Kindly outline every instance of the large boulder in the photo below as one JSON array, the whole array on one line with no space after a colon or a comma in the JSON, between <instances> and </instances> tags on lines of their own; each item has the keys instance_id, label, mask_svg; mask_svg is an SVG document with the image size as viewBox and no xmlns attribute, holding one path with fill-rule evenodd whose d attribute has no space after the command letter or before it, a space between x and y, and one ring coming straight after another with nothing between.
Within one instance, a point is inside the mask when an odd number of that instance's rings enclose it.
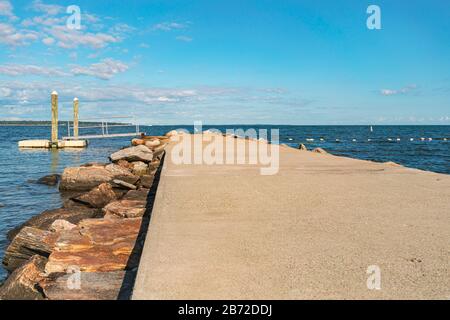
<instances>
[{"instance_id":1,"label":"large boulder","mask_svg":"<svg viewBox=\"0 0 450 320\"><path fill-rule=\"evenodd\" d=\"M141 217L145 214L146 208L146 200L120 200L112 202L103 208L103 211L105 215L105 218L132 218Z\"/></svg>"},{"instance_id":2,"label":"large boulder","mask_svg":"<svg viewBox=\"0 0 450 320\"><path fill-rule=\"evenodd\" d=\"M111 164L104 166L99 166L95 165L87 167L73 167L65 169L62 175L61 182L59 187L61 191L88 191L103 183L112 181L114 179L119 179L131 183L136 183L139 179L139 177L135 176L127 169L115 164Z\"/></svg>"},{"instance_id":3,"label":"large boulder","mask_svg":"<svg viewBox=\"0 0 450 320\"><path fill-rule=\"evenodd\" d=\"M110 156L111 161L115 162L121 160L126 160L130 162L135 161L151 162L153 158L153 153L149 148L144 145L139 145L120 150L114 153Z\"/></svg>"},{"instance_id":4,"label":"large boulder","mask_svg":"<svg viewBox=\"0 0 450 320\"><path fill-rule=\"evenodd\" d=\"M110 202L116 200L116 195L110 183L103 183L98 186L94 188L90 191L79 196L73 199L74 200L82 203L94 208L102 208Z\"/></svg>"},{"instance_id":5,"label":"large boulder","mask_svg":"<svg viewBox=\"0 0 450 320\"><path fill-rule=\"evenodd\" d=\"M136 241L140 230L142 219L137 217L136 219L90 219L80 222L77 228L62 233L56 242L54 251L51 254L45 269L48 274L55 273L66 272L70 266L77 266L81 272L105 272L132 269L137 266L137 261L130 258L137 244Z\"/></svg>"},{"instance_id":6,"label":"large boulder","mask_svg":"<svg viewBox=\"0 0 450 320\"><path fill-rule=\"evenodd\" d=\"M25 227L16 236L8 247L6 251L2 262L4 267L9 271L13 271L19 267L33 256L37 254L47 258L53 250L55 242L59 235L59 234L48 231L44 231L36 228Z\"/></svg>"},{"instance_id":7,"label":"large boulder","mask_svg":"<svg viewBox=\"0 0 450 320\"><path fill-rule=\"evenodd\" d=\"M44 275L43 275L47 258L38 255L34 255L12 273L0 288L0 300L43 300L44 296L41 291L37 289L38 283L44 279Z\"/></svg>"},{"instance_id":8,"label":"large boulder","mask_svg":"<svg viewBox=\"0 0 450 320\"><path fill-rule=\"evenodd\" d=\"M7 235L8 240L12 241L17 234L25 227L32 227L37 228L43 230L49 230L53 222L59 219L67 220L69 222L75 224L79 223L81 220L91 218L101 217L103 215L99 209L89 208L83 206L81 207L61 208L57 209L47 210L38 215L34 216L30 219L21 225L9 231Z\"/></svg>"},{"instance_id":9,"label":"large boulder","mask_svg":"<svg viewBox=\"0 0 450 320\"><path fill-rule=\"evenodd\" d=\"M54 274L40 282L40 284L46 297L50 300L129 300L134 283L133 277L128 276L129 271L111 271L109 272L81 272L77 275L81 284L79 288L68 291L67 284L73 282L73 274Z\"/></svg>"}]
</instances>

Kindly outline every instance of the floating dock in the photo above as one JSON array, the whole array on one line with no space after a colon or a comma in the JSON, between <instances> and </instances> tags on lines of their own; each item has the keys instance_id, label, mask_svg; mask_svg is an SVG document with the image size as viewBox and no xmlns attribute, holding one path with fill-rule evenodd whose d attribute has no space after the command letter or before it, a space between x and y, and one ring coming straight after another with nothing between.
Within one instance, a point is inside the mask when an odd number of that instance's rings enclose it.
<instances>
[{"instance_id":1,"label":"floating dock","mask_svg":"<svg viewBox=\"0 0 450 320\"><path fill-rule=\"evenodd\" d=\"M51 95L51 140L23 140L18 142L18 148L45 148L47 149L54 148L58 149L63 148L83 148L87 146L87 140L78 140L78 98L74 98L73 102L74 118L74 139L69 141L61 140L58 139L58 93L54 90Z\"/></svg>"}]
</instances>

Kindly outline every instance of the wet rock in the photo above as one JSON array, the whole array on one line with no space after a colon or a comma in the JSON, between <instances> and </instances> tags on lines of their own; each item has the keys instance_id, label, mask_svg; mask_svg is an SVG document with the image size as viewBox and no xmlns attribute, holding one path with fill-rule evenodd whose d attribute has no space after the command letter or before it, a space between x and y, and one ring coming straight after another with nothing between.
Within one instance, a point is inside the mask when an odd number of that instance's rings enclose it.
<instances>
[{"instance_id":1,"label":"wet rock","mask_svg":"<svg viewBox=\"0 0 450 320\"><path fill-rule=\"evenodd\" d=\"M146 201L148 196L149 190L150 189L145 188L141 188L137 190L131 190L126 193L122 199L123 200L133 200Z\"/></svg>"},{"instance_id":2,"label":"wet rock","mask_svg":"<svg viewBox=\"0 0 450 320\"><path fill-rule=\"evenodd\" d=\"M323 154L327 154L327 153L324 149L320 148L316 148L312 150L312 152L317 153Z\"/></svg>"},{"instance_id":3,"label":"wet rock","mask_svg":"<svg viewBox=\"0 0 450 320\"><path fill-rule=\"evenodd\" d=\"M144 188L151 188L154 179L154 175L142 175L140 179L140 185Z\"/></svg>"},{"instance_id":4,"label":"wet rock","mask_svg":"<svg viewBox=\"0 0 450 320\"><path fill-rule=\"evenodd\" d=\"M58 174L50 174L52 175L48 175L41 178L36 181L37 184L42 184L50 186L54 186L58 184L59 181L61 176Z\"/></svg>"},{"instance_id":5,"label":"wet rock","mask_svg":"<svg viewBox=\"0 0 450 320\"><path fill-rule=\"evenodd\" d=\"M138 176L141 176L147 174L149 168L147 164L141 161L136 161L138 162L132 162L132 173Z\"/></svg>"},{"instance_id":6,"label":"wet rock","mask_svg":"<svg viewBox=\"0 0 450 320\"><path fill-rule=\"evenodd\" d=\"M136 245L136 240L140 230L142 219L137 218L135 219L92 219L84 220L79 224L77 228L62 233L56 242L54 251L51 254L45 269L47 273L51 273L66 272L70 266L76 265L81 272L105 272L131 269L137 266L137 259L129 259Z\"/></svg>"},{"instance_id":7,"label":"wet rock","mask_svg":"<svg viewBox=\"0 0 450 320\"><path fill-rule=\"evenodd\" d=\"M128 189L133 190L135 190L137 187L134 185L121 180L116 179L112 181L114 183L116 187Z\"/></svg>"},{"instance_id":8,"label":"wet rock","mask_svg":"<svg viewBox=\"0 0 450 320\"><path fill-rule=\"evenodd\" d=\"M63 274L65 275L56 274L40 282L40 284L46 297L50 300L117 300L130 298L129 296L134 284L131 278L126 271L115 271L111 272L79 272L79 280L82 285L80 285L79 289L67 290L67 283L73 279L72 274ZM125 295L127 291L129 295Z\"/></svg>"},{"instance_id":9,"label":"wet rock","mask_svg":"<svg viewBox=\"0 0 450 320\"><path fill-rule=\"evenodd\" d=\"M299 150L307 151L307 148L304 144L300 144L298 147Z\"/></svg>"},{"instance_id":10,"label":"wet rock","mask_svg":"<svg viewBox=\"0 0 450 320\"><path fill-rule=\"evenodd\" d=\"M116 200L116 194L113 189L110 183L103 183L96 187L92 189L92 190L73 199L74 200L82 203L94 208L102 208L111 201Z\"/></svg>"},{"instance_id":11,"label":"wet rock","mask_svg":"<svg viewBox=\"0 0 450 320\"><path fill-rule=\"evenodd\" d=\"M0 288L0 300L43 300L44 296L38 288L38 283L44 279L44 269L47 262L47 258L38 255L34 255L28 260L14 271Z\"/></svg>"},{"instance_id":12,"label":"wet rock","mask_svg":"<svg viewBox=\"0 0 450 320\"><path fill-rule=\"evenodd\" d=\"M144 145L139 145L137 146L136 146L120 150L114 153L110 156L111 161L115 162L121 160L126 160L130 162L134 161L138 161L151 162L153 158L153 153L149 148Z\"/></svg>"},{"instance_id":13,"label":"wet rock","mask_svg":"<svg viewBox=\"0 0 450 320\"><path fill-rule=\"evenodd\" d=\"M101 210L92 208L82 207L73 207L71 208L63 208L48 210L45 211L40 214L33 217L21 225L9 231L7 235L8 240L12 241L17 234L25 227L33 227L44 230L49 230L52 223L57 220L60 219L66 220L71 223L76 224L80 221L84 219L93 218L102 216Z\"/></svg>"},{"instance_id":14,"label":"wet rock","mask_svg":"<svg viewBox=\"0 0 450 320\"><path fill-rule=\"evenodd\" d=\"M24 227L16 236L6 250L3 260L4 267L9 271L13 271L19 267L34 255L40 255L47 258L52 251L58 234L30 227Z\"/></svg>"},{"instance_id":15,"label":"wet rock","mask_svg":"<svg viewBox=\"0 0 450 320\"><path fill-rule=\"evenodd\" d=\"M59 232L64 231L71 230L77 227L76 225L71 223L66 220L58 219L53 222L49 229L50 229L51 232Z\"/></svg>"},{"instance_id":16,"label":"wet rock","mask_svg":"<svg viewBox=\"0 0 450 320\"><path fill-rule=\"evenodd\" d=\"M121 200L112 202L103 208L103 211L105 215L105 218L131 218L142 217L146 210L146 201L134 200Z\"/></svg>"}]
</instances>

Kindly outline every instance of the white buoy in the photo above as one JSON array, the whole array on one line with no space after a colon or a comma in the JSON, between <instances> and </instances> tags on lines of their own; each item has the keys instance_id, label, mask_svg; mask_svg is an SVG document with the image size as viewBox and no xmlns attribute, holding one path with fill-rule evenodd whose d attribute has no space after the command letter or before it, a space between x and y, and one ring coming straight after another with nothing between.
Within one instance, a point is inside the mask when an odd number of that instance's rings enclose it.
<instances>
[{"instance_id":1,"label":"white buoy","mask_svg":"<svg viewBox=\"0 0 450 320\"><path fill-rule=\"evenodd\" d=\"M410 138L410 141L414 141L414 138Z\"/></svg>"},{"instance_id":2,"label":"white buoy","mask_svg":"<svg viewBox=\"0 0 450 320\"><path fill-rule=\"evenodd\" d=\"M371 139L366 140L369 142L371 142Z\"/></svg>"},{"instance_id":3,"label":"white buoy","mask_svg":"<svg viewBox=\"0 0 450 320\"><path fill-rule=\"evenodd\" d=\"M356 142L356 139L352 139L353 142Z\"/></svg>"},{"instance_id":4,"label":"white buoy","mask_svg":"<svg viewBox=\"0 0 450 320\"><path fill-rule=\"evenodd\" d=\"M390 138L386 139L389 141L392 141L392 139Z\"/></svg>"},{"instance_id":5,"label":"white buoy","mask_svg":"<svg viewBox=\"0 0 450 320\"><path fill-rule=\"evenodd\" d=\"M320 138L320 141L324 141L324 139L322 138Z\"/></svg>"},{"instance_id":6,"label":"white buoy","mask_svg":"<svg viewBox=\"0 0 450 320\"><path fill-rule=\"evenodd\" d=\"M447 141L447 138L443 138L443 141Z\"/></svg>"},{"instance_id":7,"label":"white buoy","mask_svg":"<svg viewBox=\"0 0 450 320\"><path fill-rule=\"evenodd\" d=\"M334 141L338 142L341 140L337 139Z\"/></svg>"},{"instance_id":8,"label":"white buoy","mask_svg":"<svg viewBox=\"0 0 450 320\"><path fill-rule=\"evenodd\" d=\"M370 126L370 132L373 132L373 128L374 127Z\"/></svg>"},{"instance_id":9,"label":"white buoy","mask_svg":"<svg viewBox=\"0 0 450 320\"><path fill-rule=\"evenodd\" d=\"M422 137L422 138L419 139L422 141L424 141L426 139Z\"/></svg>"},{"instance_id":10,"label":"white buoy","mask_svg":"<svg viewBox=\"0 0 450 320\"><path fill-rule=\"evenodd\" d=\"M311 138L307 138L309 139L306 139L306 141L313 141L315 140Z\"/></svg>"},{"instance_id":11,"label":"white buoy","mask_svg":"<svg viewBox=\"0 0 450 320\"><path fill-rule=\"evenodd\" d=\"M428 138L429 142L430 141L434 140L432 138Z\"/></svg>"},{"instance_id":12,"label":"white buoy","mask_svg":"<svg viewBox=\"0 0 450 320\"><path fill-rule=\"evenodd\" d=\"M292 138L288 138L289 141L292 141L294 139Z\"/></svg>"},{"instance_id":13,"label":"white buoy","mask_svg":"<svg viewBox=\"0 0 450 320\"><path fill-rule=\"evenodd\" d=\"M396 141L401 141L401 139L399 138L397 138Z\"/></svg>"}]
</instances>

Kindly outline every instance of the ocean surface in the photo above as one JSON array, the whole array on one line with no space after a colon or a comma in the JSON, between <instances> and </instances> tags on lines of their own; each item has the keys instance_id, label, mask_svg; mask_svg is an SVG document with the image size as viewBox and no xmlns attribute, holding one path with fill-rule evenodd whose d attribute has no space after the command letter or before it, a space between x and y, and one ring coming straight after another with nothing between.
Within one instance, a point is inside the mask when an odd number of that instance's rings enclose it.
<instances>
[{"instance_id":1,"label":"ocean surface","mask_svg":"<svg viewBox=\"0 0 450 320\"><path fill-rule=\"evenodd\" d=\"M76 166L93 161L106 162L110 154L120 148L129 145L130 138L91 139L87 148L79 150L19 150L16 143L20 140L31 139L49 139L50 128L46 126L0 126L0 259L8 244L6 237L7 231L45 210L60 207L62 200L56 187L34 184L29 181L53 173L61 173L65 167ZM333 154L381 162L393 161L405 166L442 173L450 174L450 126L373 126L373 132L366 126L251 126L234 125L236 126L203 126L203 131L215 127L223 132L227 129L240 128L246 130L250 128L261 129L269 129L276 128L280 130L280 142L293 146L303 143L309 148L321 147ZM184 128L192 132L192 126L156 126L148 127L142 126L141 130L150 135L160 135L172 129ZM84 131L83 134L99 134L96 128L91 131ZM0 280L6 276L6 272L0 267ZM60 126L60 136L66 135L65 128ZM131 131L124 128L117 128L112 132Z\"/></svg>"}]
</instances>

